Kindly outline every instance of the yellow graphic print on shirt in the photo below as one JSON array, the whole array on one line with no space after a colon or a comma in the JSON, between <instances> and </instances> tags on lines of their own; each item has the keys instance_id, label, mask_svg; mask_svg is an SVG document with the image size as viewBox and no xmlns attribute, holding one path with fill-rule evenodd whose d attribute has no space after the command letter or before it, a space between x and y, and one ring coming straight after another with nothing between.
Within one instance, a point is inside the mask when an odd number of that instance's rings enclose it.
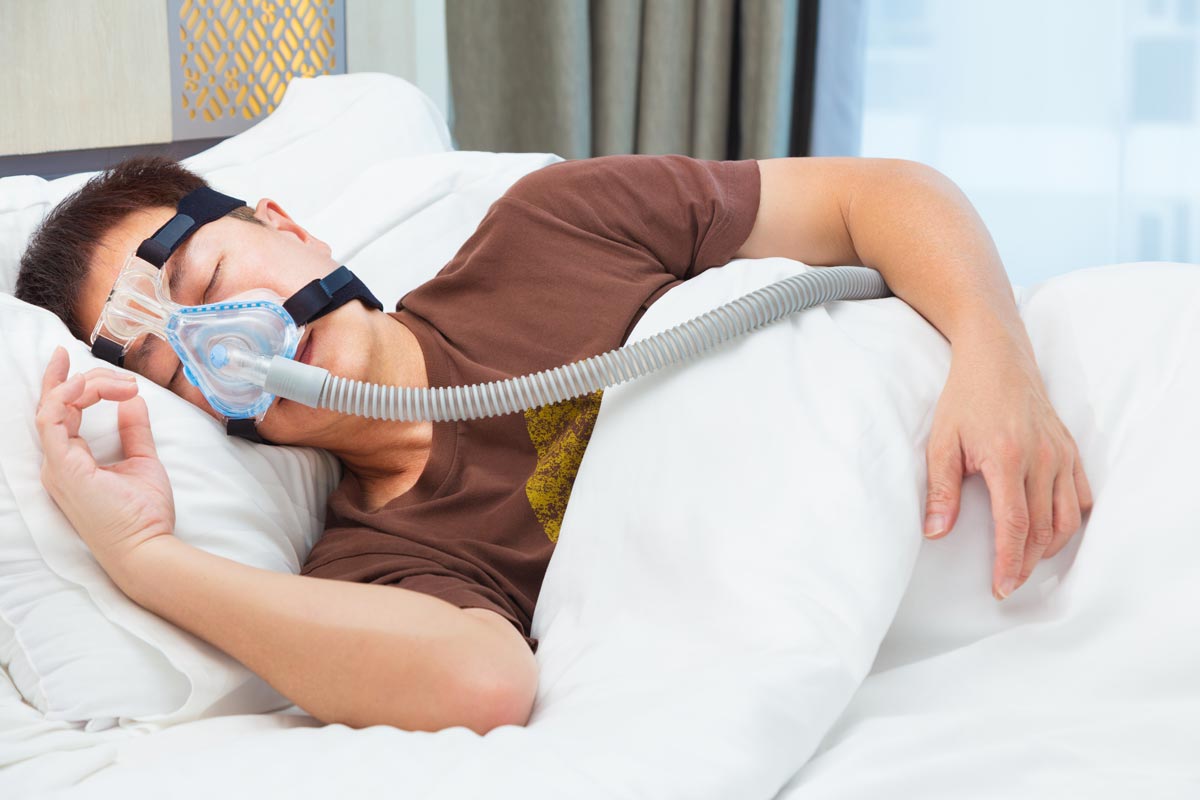
<instances>
[{"instance_id":1,"label":"yellow graphic print on shirt","mask_svg":"<svg viewBox=\"0 0 1200 800\"><path fill-rule=\"evenodd\" d=\"M594 393L533 410L526 410L524 414L530 438L537 452L536 466L525 487L527 497L535 515L549 539L556 544L572 487L597 417L604 390L599 390Z\"/></svg>"}]
</instances>

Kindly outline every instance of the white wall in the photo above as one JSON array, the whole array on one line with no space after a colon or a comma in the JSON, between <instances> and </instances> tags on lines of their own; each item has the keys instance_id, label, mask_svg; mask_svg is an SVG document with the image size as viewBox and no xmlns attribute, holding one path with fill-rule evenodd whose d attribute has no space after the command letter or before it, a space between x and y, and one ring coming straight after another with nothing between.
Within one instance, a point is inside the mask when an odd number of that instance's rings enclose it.
<instances>
[{"instance_id":1,"label":"white wall","mask_svg":"<svg viewBox=\"0 0 1200 800\"><path fill-rule=\"evenodd\" d=\"M163 142L171 140L170 79L167 70L166 1L130 3L125 0L0 0L0 156Z\"/></svg>"},{"instance_id":2,"label":"white wall","mask_svg":"<svg viewBox=\"0 0 1200 800\"><path fill-rule=\"evenodd\" d=\"M385 72L399 76L415 84L435 102L446 118L450 119L450 97L446 37L445 0L346 0L347 71L352 72Z\"/></svg>"},{"instance_id":3,"label":"white wall","mask_svg":"<svg viewBox=\"0 0 1200 800\"><path fill-rule=\"evenodd\" d=\"M1073 269L1127 261L1156 260L1200 263L1200 6L1193 0L926 0L922 3L869 0L862 156L908 158L932 164L956 182L975 205L992 234L1013 284L1028 286Z\"/></svg>"},{"instance_id":4,"label":"white wall","mask_svg":"<svg viewBox=\"0 0 1200 800\"><path fill-rule=\"evenodd\" d=\"M159 0L0 0L0 157L162 143L172 141L170 76L168 70L167 1ZM409 80L429 95L449 121L450 103L444 0L345 0L347 71L384 71Z\"/></svg>"}]
</instances>

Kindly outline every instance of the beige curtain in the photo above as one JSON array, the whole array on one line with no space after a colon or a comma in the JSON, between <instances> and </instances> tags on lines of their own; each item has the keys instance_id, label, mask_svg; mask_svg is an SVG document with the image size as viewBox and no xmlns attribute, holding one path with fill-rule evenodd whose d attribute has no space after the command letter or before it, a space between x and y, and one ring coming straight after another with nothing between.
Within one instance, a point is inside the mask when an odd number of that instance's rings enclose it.
<instances>
[{"instance_id":1,"label":"beige curtain","mask_svg":"<svg viewBox=\"0 0 1200 800\"><path fill-rule=\"evenodd\" d=\"M797 35L803 24L815 27L815 13L800 15L804 0L446 0L454 136L458 149L503 152L552 152L568 158L630 153L679 154L719 160L804 155L795 151L796 118L809 119L811 108L795 109L794 98L810 106L814 35ZM804 50L797 71L797 41ZM805 85L794 91L798 71Z\"/></svg>"}]
</instances>

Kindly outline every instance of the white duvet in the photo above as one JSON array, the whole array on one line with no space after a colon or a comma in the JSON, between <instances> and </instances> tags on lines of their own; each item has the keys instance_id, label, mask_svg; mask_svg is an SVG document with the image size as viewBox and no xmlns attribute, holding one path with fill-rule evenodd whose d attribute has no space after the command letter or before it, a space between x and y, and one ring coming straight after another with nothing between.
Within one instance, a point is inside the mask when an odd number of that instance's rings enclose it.
<instances>
[{"instance_id":1,"label":"white duvet","mask_svg":"<svg viewBox=\"0 0 1200 800\"><path fill-rule=\"evenodd\" d=\"M431 734L387 729L310 728L305 717L274 715L203 720L120 745L103 759L117 762L76 786L69 796L337 796L399 790L407 797L669 797L758 798L963 797L1194 797L1200 786L1200 639L1196 615L1200 561L1191 449L1200 432L1190 409L1200 397L1195 308L1200 296L1200 271L1189 265L1139 264L1080 271L1024 292L1021 307L1056 406L1078 442L1097 501L1083 532L1004 604L990 598L991 527L988 494L978 475L967 479L959 525L944 541L924 542L919 531L923 442L950 353L922 319L897 299L830 304L748 337L690 368L607 391L534 618L543 678L529 727L502 727L481 738L462 728ZM639 323L638 338L715 301L803 267L775 261L734 263L671 291ZM1116 314L1138 325L1112 326Z\"/></svg>"},{"instance_id":2,"label":"white duvet","mask_svg":"<svg viewBox=\"0 0 1200 800\"><path fill-rule=\"evenodd\" d=\"M1078 444L1097 501L1082 533L1003 604L991 598L992 528L988 493L979 475L967 479L957 528L946 539L928 543L919 534L925 483L924 445L951 356L945 340L900 299L831 303L729 344L696 364L607 390L534 616L541 681L531 724L498 728L482 738L463 727L433 733L323 726L297 711L200 719L145 734L146 728L89 733L43 719L0 678L0 747L22 749L0 776L0 796L59 790L67 797L336 797L384 793L406 797L736 798L997 797L1192 797L1200 793L1200 528L1191 454L1198 442L1200 266L1140 263L1083 270L1015 292L1053 402ZM409 252L422 264L443 263L473 230L485 201L546 156L449 153L379 163L309 225L382 296L396 298L418 275L387 270ZM782 259L734 262L677 287L651 307L630 338L637 340L806 266ZM387 204L404 175L425 192Z\"/></svg>"}]
</instances>

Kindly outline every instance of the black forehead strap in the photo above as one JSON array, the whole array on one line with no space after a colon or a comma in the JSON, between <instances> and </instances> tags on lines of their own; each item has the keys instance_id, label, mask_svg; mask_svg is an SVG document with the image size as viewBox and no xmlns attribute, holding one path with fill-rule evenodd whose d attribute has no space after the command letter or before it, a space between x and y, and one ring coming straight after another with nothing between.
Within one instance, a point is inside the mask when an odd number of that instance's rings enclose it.
<instances>
[{"instance_id":1,"label":"black forehead strap","mask_svg":"<svg viewBox=\"0 0 1200 800\"><path fill-rule=\"evenodd\" d=\"M169 220L148 239L143 241L137 251L137 256L161 269L163 265L173 252L192 234L203 225L220 218L237 208L245 205L243 201L223 194L207 187L201 187L185 195L179 203L176 215Z\"/></svg>"}]
</instances>

